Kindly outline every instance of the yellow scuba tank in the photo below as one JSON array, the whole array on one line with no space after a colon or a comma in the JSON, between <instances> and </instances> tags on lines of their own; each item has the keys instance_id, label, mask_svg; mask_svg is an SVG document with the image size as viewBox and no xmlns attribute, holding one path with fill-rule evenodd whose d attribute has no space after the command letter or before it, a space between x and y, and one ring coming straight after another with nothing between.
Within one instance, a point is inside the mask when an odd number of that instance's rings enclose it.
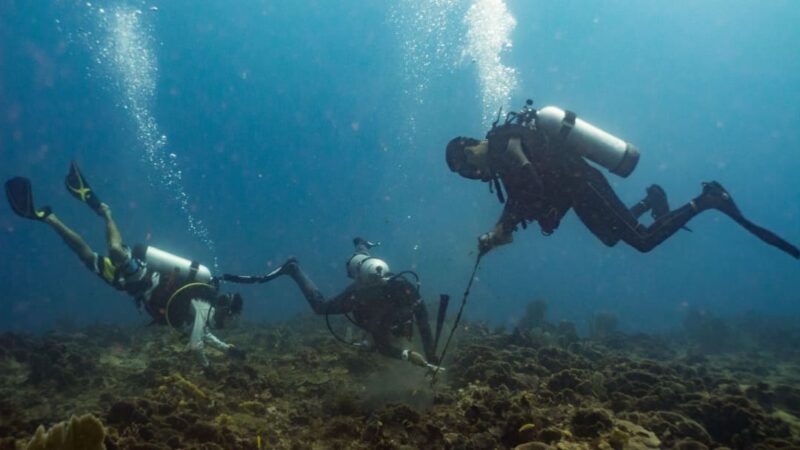
<instances>
[{"instance_id":1,"label":"yellow scuba tank","mask_svg":"<svg viewBox=\"0 0 800 450\"><path fill-rule=\"evenodd\" d=\"M637 165L640 154L638 148L577 117L575 113L552 106L547 106L536 111L535 120L535 125L551 137L557 139L562 139L567 147L589 160L607 168L610 172L623 177L630 175Z\"/></svg>"}]
</instances>

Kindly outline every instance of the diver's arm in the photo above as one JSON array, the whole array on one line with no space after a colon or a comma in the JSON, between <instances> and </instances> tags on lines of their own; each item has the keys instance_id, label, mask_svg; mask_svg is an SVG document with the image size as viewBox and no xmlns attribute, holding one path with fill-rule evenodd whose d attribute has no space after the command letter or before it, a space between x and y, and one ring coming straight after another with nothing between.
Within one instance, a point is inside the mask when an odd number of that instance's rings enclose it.
<instances>
[{"instance_id":1,"label":"diver's arm","mask_svg":"<svg viewBox=\"0 0 800 450\"><path fill-rule=\"evenodd\" d=\"M508 197L501 215L492 230L483 234L479 238L479 253L484 254L497 246L507 244L513 241L512 233L523 220L523 216L515 210L518 208L513 198ZM525 180L530 180L531 188L541 190L541 182L535 170L523 151L520 138L510 138L506 146L506 150L502 155L513 169L508 176Z\"/></svg>"},{"instance_id":2,"label":"diver's arm","mask_svg":"<svg viewBox=\"0 0 800 450\"><path fill-rule=\"evenodd\" d=\"M195 353L198 360L203 367L208 367L209 363L204 352L204 338L206 323L210 308L207 303L192 299L191 306L194 311L194 321L189 341L187 348Z\"/></svg>"},{"instance_id":3,"label":"diver's arm","mask_svg":"<svg viewBox=\"0 0 800 450\"><path fill-rule=\"evenodd\" d=\"M525 154L519 137L514 137L509 139L506 149L505 157L511 162L512 166L521 168L532 164Z\"/></svg>"},{"instance_id":4,"label":"diver's arm","mask_svg":"<svg viewBox=\"0 0 800 450\"><path fill-rule=\"evenodd\" d=\"M224 342L215 336L209 329L208 324L212 318L212 308L207 302L195 299L192 299L191 306L194 311L194 321L189 343L187 347L196 354L196 357L203 367L209 367L209 362L204 352L205 344L224 352L231 350L232 346Z\"/></svg>"},{"instance_id":5,"label":"diver's arm","mask_svg":"<svg viewBox=\"0 0 800 450\"><path fill-rule=\"evenodd\" d=\"M478 238L479 244L479 252L483 255L497 246L507 244L513 242L513 236L512 234L516 227L521 221L520 216L511 210L509 201L506 205L500 218L492 230L483 234Z\"/></svg>"},{"instance_id":6,"label":"diver's arm","mask_svg":"<svg viewBox=\"0 0 800 450\"><path fill-rule=\"evenodd\" d=\"M529 189L535 189L539 192L543 192L543 185L542 180L536 169L526 155L522 146L520 138L511 138L508 142L504 156L510 167L514 168L510 175L514 177L519 177L528 181Z\"/></svg>"},{"instance_id":7,"label":"diver's arm","mask_svg":"<svg viewBox=\"0 0 800 450\"><path fill-rule=\"evenodd\" d=\"M416 366L425 368L429 370L429 373L435 373L440 371L444 371L445 369L429 362L421 355L419 353L407 350L403 350L403 360L407 360L412 364Z\"/></svg>"},{"instance_id":8,"label":"diver's arm","mask_svg":"<svg viewBox=\"0 0 800 450\"><path fill-rule=\"evenodd\" d=\"M521 214L514 211L513 202L509 201L505 205L500 217L497 222L492 232L495 236L496 241L495 244L500 245L512 242L512 234L523 220Z\"/></svg>"},{"instance_id":9,"label":"diver's arm","mask_svg":"<svg viewBox=\"0 0 800 450\"><path fill-rule=\"evenodd\" d=\"M206 329L203 338L205 343L218 350L225 351L229 350L232 346L226 343L218 338L206 327Z\"/></svg>"},{"instance_id":10,"label":"diver's arm","mask_svg":"<svg viewBox=\"0 0 800 450\"><path fill-rule=\"evenodd\" d=\"M439 370L445 370L430 363L419 353L406 349L401 349L390 344L391 340L387 332L381 332L379 333L372 333L374 343L377 351L381 354L387 357L408 362L416 366L426 368L432 371Z\"/></svg>"}]
</instances>

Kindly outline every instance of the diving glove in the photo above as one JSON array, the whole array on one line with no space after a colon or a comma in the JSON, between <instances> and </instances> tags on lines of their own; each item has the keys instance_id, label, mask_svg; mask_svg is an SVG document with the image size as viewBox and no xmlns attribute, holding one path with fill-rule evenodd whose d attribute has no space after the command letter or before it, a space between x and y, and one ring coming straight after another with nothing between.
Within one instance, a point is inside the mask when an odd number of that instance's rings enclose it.
<instances>
[{"instance_id":1,"label":"diving glove","mask_svg":"<svg viewBox=\"0 0 800 450\"><path fill-rule=\"evenodd\" d=\"M485 254L497 246L507 244L512 242L512 234L503 232L501 225L498 225L495 229L479 236L478 241L478 249L481 255Z\"/></svg>"},{"instance_id":2,"label":"diving glove","mask_svg":"<svg viewBox=\"0 0 800 450\"><path fill-rule=\"evenodd\" d=\"M403 351L402 356L403 360L407 360L412 364L421 367L423 367L434 373L444 371L445 369L439 366L430 363L426 361L424 357L420 354L406 349Z\"/></svg>"},{"instance_id":3,"label":"diving glove","mask_svg":"<svg viewBox=\"0 0 800 450\"><path fill-rule=\"evenodd\" d=\"M426 367L431 373L435 373L444 372L447 370L445 368L432 364L428 363L427 362Z\"/></svg>"}]
</instances>

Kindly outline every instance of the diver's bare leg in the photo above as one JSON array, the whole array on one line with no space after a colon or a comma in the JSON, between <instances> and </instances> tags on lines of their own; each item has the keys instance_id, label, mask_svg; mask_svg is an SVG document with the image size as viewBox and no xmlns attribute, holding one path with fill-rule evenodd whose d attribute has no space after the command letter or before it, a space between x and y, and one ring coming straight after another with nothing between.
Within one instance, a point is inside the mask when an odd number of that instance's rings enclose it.
<instances>
[{"instance_id":1,"label":"diver's bare leg","mask_svg":"<svg viewBox=\"0 0 800 450\"><path fill-rule=\"evenodd\" d=\"M110 207L104 203L101 206L101 214L106 224L106 233L107 245L110 259L116 264L123 264L127 258L127 254L123 246L121 235L115 222L113 219Z\"/></svg>"},{"instance_id":2,"label":"diver's bare leg","mask_svg":"<svg viewBox=\"0 0 800 450\"><path fill-rule=\"evenodd\" d=\"M53 212L43 220L51 226L67 245L85 264L89 265L93 263L95 256L94 252L81 236L61 222Z\"/></svg>"}]
</instances>

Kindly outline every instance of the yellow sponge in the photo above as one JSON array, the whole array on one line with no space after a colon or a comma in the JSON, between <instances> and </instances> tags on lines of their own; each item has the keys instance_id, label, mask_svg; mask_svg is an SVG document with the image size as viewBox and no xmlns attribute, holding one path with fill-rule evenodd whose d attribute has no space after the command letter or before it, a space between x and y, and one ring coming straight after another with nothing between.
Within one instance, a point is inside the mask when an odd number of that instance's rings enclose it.
<instances>
[{"instance_id":1,"label":"yellow sponge","mask_svg":"<svg viewBox=\"0 0 800 450\"><path fill-rule=\"evenodd\" d=\"M87 414L80 417L72 416L69 421L60 422L46 431L42 425L38 427L32 439L24 449L29 450L107 450L104 444L105 430L101 422L93 414Z\"/></svg>"}]
</instances>

